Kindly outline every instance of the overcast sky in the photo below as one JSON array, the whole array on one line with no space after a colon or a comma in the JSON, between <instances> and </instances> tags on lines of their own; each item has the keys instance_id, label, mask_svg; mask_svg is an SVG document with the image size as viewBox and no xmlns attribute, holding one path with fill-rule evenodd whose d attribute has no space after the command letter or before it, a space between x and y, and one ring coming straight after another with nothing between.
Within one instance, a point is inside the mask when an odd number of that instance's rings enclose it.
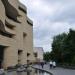
<instances>
[{"instance_id":1,"label":"overcast sky","mask_svg":"<svg viewBox=\"0 0 75 75\"><path fill-rule=\"evenodd\" d=\"M75 29L75 0L20 0L21 2L27 6L28 12L28 16L32 19L34 24L33 28L34 38L34 46L40 47L39 46L44 48L44 51L51 51L51 45L53 38L52 40L53 36L54 36L61 33L65 32L69 32L67 31L71 28Z\"/></svg>"}]
</instances>

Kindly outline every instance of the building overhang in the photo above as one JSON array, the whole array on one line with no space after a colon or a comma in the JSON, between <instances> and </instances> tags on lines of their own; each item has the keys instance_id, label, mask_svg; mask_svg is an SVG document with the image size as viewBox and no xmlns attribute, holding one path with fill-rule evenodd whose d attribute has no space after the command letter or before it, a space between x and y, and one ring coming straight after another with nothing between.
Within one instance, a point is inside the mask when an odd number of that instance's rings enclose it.
<instances>
[{"instance_id":1,"label":"building overhang","mask_svg":"<svg viewBox=\"0 0 75 75\"><path fill-rule=\"evenodd\" d=\"M33 21L27 17L27 23L32 26L33 26Z\"/></svg>"},{"instance_id":2,"label":"building overhang","mask_svg":"<svg viewBox=\"0 0 75 75\"><path fill-rule=\"evenodd\" d=\"M27 7L21 3L19 1L19 9L23 11L23 12L27 14Z\"/></svg>"},{"instance_id":3,"label":"building overhang","mask_svg":"<svg viewBox=\"0 0 75 75\"><path fill-rule=\"evenodd\" d=\"M1 35L12 37L14 34L6 30L6 28L2 21L0 19L0 34L3 34Z\"/></svg>"},{"instance_id":4,"label":"building overhang","mask_svg":"<svg viewBox=\"0 0 75 75\"><path fill-rule=\"evenodd\" d=\"M15 21L16 22L20 23L17 19L18 15L19 17L20 15L15 7L14 7L10 4L8 0L1 0L4 5L5 9L6 16L11 19Z\"/></svg>"}]
</instances>

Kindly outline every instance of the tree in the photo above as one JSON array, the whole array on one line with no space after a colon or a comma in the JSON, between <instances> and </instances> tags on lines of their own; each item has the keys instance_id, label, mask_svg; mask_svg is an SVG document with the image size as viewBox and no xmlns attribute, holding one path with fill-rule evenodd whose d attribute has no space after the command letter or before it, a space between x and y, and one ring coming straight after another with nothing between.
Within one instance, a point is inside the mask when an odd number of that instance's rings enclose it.
<instances>
[{"instance_id":1,"label":"tree","mask_svg":"<svg viewBox=\"0 0 75 75\"><path fill-rule=\"evenodd\" d=\"M52 46L52 52L51 52L53 56L53 60L57 61L58 63L63 61L63 48L62 50L63 46L63 42L64 40L67 36L67 34L63 33L64 34L60 34L56 36L54 36Z\"/></svg>"},{"instance_id":2,"label":"tree","mask_svg":"<svg viewBox=\"0 0 75 75\"><path fill-rule=\"evenodd\" d=\"M50 62L51 57L50 52L46 52L45 54L44 52L44 60L48 62L49 60Z\"/></svg>"},{"instance_id":3,"label":"tree","mask_svg":"<svg viewBox=\"0 0 75 75\"><path fill-rule=\"evenodd\" d=\"M64 41L64 47L63 45L64 53L64 59L66 63L72 64L73 60L75 60L75 31L71 29L70 29L68 34L65 40Z\"/></svg>"},{"instance_id":4,"label":"tree","mask_svg":"<svg viewBox=\"0 0 75 75\"><path fill-rule=\"evenodd\" d=\"M61 64L75 65L75 30L70 29L68 33L67 34L65 33L60 34L56 36L54 36L52 44L52 50L53 51L49 52L44 53L44 60L48 61L53 60L55 60L58 64L63 63Z\"/></svg>"},{"instance_id":5,"label":"tree","mask_svg":"<svg viewBox=\"0 0 75 75\"><path fill-rule=\"evenodd\" d=\"M54 35L52 46L52 50L51 54L53 59L57 61L59 63L65 63L71 65L71 64L75 64L75 31L71 29L70 29L68 34L65 34L65 33L55 36Z\"/></svg>"}]
</instances>

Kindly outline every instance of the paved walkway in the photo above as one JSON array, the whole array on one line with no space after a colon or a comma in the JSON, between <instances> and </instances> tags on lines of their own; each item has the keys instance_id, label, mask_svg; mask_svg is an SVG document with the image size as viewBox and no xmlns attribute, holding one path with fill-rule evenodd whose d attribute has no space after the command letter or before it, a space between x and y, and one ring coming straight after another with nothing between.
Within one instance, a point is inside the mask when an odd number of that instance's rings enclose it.
<instances>
[{"instance_id":1,"label":"paved walkway","mask_svg":"<svg viewBox=\"0 0 75 75\"><path fill-rule=\"evenodd\" d=\"M35 65L37 66L33 66L37 68L43 69L50 72L54 75L75 75L75 70L70 69L58 68L51 69L50 70L49 65L44 65L44 68L41 67L41 66Z\"/></svg>"}]
</instances>

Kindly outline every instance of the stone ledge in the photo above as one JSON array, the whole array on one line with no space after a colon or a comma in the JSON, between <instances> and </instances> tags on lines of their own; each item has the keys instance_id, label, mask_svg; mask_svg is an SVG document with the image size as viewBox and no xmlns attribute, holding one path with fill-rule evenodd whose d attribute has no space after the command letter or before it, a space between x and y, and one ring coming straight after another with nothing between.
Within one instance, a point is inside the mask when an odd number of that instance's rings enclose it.
<instances>
[{"instance_id":1,"label":"stone ledge","mask_svg":"<svg viewBox=\"0 0 75 75\"><path fill-rule=\"evenodd\" d=\"M39 68L32 66L32 68L43 71L50 74L50 75L54 75L52 73L44 69Z\"/></svg>"}]
</instances>

